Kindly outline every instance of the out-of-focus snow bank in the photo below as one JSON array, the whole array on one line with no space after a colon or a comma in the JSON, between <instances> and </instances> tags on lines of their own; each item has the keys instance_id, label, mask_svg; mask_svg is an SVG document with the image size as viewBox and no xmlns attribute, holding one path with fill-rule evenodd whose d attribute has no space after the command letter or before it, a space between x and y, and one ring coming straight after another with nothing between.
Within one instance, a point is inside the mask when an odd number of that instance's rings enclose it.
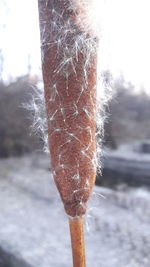
<instances>
[{"instance_id":1,"label":"out-of-focus snow bank","mask_svg":"<svg viewBox=\"0 0 150 267\"><path fill-rule=\"evenodd\" d=\"M0 161L0 267L8 266L19 267L47 267L51 266L58 267L68 267L72 266L69 231L67 220L64 210L53 182L49 168L49 163L47 157L40 155L25 157L20 159L14 158ZM86 219L86 228L85 232L86 236L87 267L150 267L150 229L149 225L150 211L150 192L143 189L134 189L123 192L118 192L105 188L95 187L95 192L90 200L89 207Z\"/></svg>"},{"instance_id":2,"label":"out-of-focus snow bank","mask_svg":"<svg viewBox=\"0 0 150 267\"><path fill-rule=\"evenodd\" d=\"M102 162L103 162L103 177L97 177L97 184L108 187L113 188L117 188L124 184L124 188L129 186L130 187L147 187L150 189L150 140L146 140L141 142L135 142L131 144L126 144L122 145L116 150L105 149Z\"/></svg>"}]
</instances>

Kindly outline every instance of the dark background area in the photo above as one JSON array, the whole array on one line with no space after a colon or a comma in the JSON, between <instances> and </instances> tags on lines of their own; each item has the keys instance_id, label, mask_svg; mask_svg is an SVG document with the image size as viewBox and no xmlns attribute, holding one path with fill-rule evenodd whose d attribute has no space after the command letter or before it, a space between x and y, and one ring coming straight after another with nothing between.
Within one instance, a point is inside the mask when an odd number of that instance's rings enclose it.
<instances>
[{"instance_id":1,"label":"dark background area","mask_svg":"<svg viewBox=\"0 0 150 267\"><path fill-rule=\"evenodd\" d=\"M20 156L25 154L42 148L40 143L40 139L35 135L33 134L32 127L32 113L27 110L25 106L30 102L32 97L34 93L31 82L28 75L26 76L17 78L17 80L7 85L2 82L0 84L0 158L4 158L12 156Z\"/></svg>"},{"instance_id":2,"label":"dark background area","mask_svg":"<svg viewBox=\"0 0 150 267\"><path fill-rule=\"evenodd\" d=\"M4 158L12 156L19 156L35 151L42 151L42 140L33 132L32 127L34 113L24 107L31 101L32 96L34 95L35 89L33 91L33 86L36 86L38 82L38 78L34 76L34 82L29 75L17 78L16 81L6 84L1 81L0 84L0 157ZM127 143L131 143L135 141L141 141L146 139L150 139L150 97L142 89L139 93L135 93L134 85L126 82L122 75L115 80L112 80L113 97L107 108L107 118L105 124L105 132L104 145L113 149L116 149L120 144ZM106 72L105 76L108 82L110 74Z\"/></svg>"}]
</instances>

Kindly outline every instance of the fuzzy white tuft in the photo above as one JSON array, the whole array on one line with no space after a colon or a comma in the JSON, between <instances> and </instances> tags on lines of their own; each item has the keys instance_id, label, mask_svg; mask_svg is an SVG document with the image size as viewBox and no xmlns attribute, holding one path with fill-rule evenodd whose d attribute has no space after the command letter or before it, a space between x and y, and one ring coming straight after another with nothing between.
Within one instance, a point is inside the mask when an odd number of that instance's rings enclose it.
<instances>
[{"instance_id":1,"label":"fuzzy white tuft","mask_svg":"<svg viewBox=\"0 0 150 267\"><path fill-rule=\"evenodd\" d=\"M106 116L105 109L111 97L111 87L106 83L101 74L101 55L103 51L101 51L101 42L99 46L97 41L101 38L101 34L99 20L100 17L97 11L97 0L69 0L70 2L69 10L76 14L77 19L75 24L71 18L64 19L63 14L54 9L52 10L53 16L48 25L43 26L43 38L41 35L41 48L50 49L53 45L57 45L57 52L61 57L61 61L54 72L59 73L68 79L71 72L75 72L79 54L82 52L84 60L84 79L83 88L81 88L81 95L87 85L87 81L88 69L91 63L91 57L98 56L97 92L97 134L96 132L97 140L97 154L93 160L99 170L101 170L100 158L102 151L102 143L104 132L104 123ZM40 132L45 144L45 151L48 151L47 143L47 117L45 111L45 105L43 89L36 89L37 94L33 99L32 103L29 108L34 112L33 128L35 129L35 132ZM57 93L57 85L56 83L51 86L51 97L50 101L54 101ZM88 117L89 116L88 111L85 107L84 110ZM55 119L55 114L51 114L51 118L48 119ZM81 151L86 157L86 149L85 151ZM45 9L47 6L48 1L45 1ZM44 53L42 56L42 60L44 60ZM67 84L65 89L68 90ZM68 136L70 139L74 137ZM77 115L78 110L75 111Z\"/></svg>"}]
</instances>

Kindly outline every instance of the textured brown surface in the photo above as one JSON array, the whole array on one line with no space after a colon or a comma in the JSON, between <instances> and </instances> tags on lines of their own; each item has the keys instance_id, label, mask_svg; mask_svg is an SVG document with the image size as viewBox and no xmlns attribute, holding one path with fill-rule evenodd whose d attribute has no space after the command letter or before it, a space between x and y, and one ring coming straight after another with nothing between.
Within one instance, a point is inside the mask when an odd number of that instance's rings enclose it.
<instances>
[{"instance_id":1,"label":"textured brown surface","mask_svg":"<svg viewBox=\"0 0 150 267\"><path fill-rule=\"evenodd\" d=\"M56 72L57 67L60 63L64 48L64 43L59 48L59 54L57 43L49 47L47 43L50 43L53 36L48 32L50 20L53 20L53 14L52 10L55 6L55 10L64 10L63 17L65 21L69 16L73 22L76 19L67 8L69 1L47 1L46 7L44 1L39 0L40 26L42 41L44 37L45 42L42 48L42 65L46 104L48 120L48 130L49 144L51 159L51 163L54 175L55 182L59 191L66 210L67 214L73 217L76 216L80 216L86 212L86 204L91 192L95 180L96 170L94 161L94 157L96 148L95 134L96 130L95 116L96 100L96 57L91 58L90 66L86 69L87 75L87 82L82 95L81 90L85 80L84 73L84 60L82 52L78 54L78 58L75 62L75 71L71 71L68 77L62 73L64 71ZM52 89L57 83L57 89L54 101L50 101L53 93ZM72 69L71 62L68 70ZM55 114L54 119L51 119L53 114ZM72 40L72 36L70 36L70 40Z\"/></svg>"}]
</instances>

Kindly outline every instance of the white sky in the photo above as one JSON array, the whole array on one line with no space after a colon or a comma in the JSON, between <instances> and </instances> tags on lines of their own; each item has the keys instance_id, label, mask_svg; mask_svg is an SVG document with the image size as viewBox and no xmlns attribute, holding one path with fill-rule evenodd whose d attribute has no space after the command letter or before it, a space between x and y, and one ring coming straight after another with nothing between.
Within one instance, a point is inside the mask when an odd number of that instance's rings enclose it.
<instances>
[{"instance_id":1,"label":"white sky","mask_svg":"<svg viewBox=\"0 0 150 267\"><path fill-rule=\"evenodd\" d=\"M149 76L150 68L150 0L96 0L98 5L97 8L97 14L101 19L103 28L101 46L102 59L101 63L102 69L110 69L112 73L116 76L121 72L123 73L126 79L131 81L139 87L143 85L146 89L146 90L150 92L150 80ZM34 73L38 73L40 68L40 47L39 36L38 19L37 0L0 0L0 46L2 49L5 61L3 74L3 78L6 79L10 76L14 77L15 76L27 73L28 55L31 54L32 72ZM1 26L6 22L6 27L4 30ZM4 1L7 4L8 10L4 4Z\"/></svg>"},{"instance_id":2,"label":"white sky","mask_svg":"<svg viewBox=\"0 0 150 267\"><path fill-rule=\"evenodd\" d=\"M37 73L39 71L40 63L40 41L38 23L38 17L37 0L5 0L5 3L7 3L7 8L3 4L4 0L0 0L0 25L6 22L6 28L4 29L0 28L0 47L2 47L4 58L4 69L3 76L5 80L9 75L14 77L15 76L25 74L27 73L28 57L30 54L31 56L32 69L33 73Z\"/></svg>"}]
</instances>

